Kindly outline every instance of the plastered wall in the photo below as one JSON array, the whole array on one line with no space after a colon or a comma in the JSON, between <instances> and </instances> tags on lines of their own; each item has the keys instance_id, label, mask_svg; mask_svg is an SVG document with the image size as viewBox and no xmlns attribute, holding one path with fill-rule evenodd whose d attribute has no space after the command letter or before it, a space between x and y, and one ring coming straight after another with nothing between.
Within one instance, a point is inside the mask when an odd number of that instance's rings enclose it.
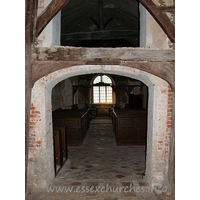
<instances>
[{"instance_id":1,"label":"plastered wall","mask_svg":"<svg viewBox=\"0 0 200 200\"><path fill-rule=\"evenodd\" d=\"M60 46L60 42L61 26L61 12L59 12L51 21L42 32L37 39L36 44L36 46L41 47L59 46ZM38 3L38 17L42 12L48 5L51 1L52 0L39 0Z\"/></svg>"},{"instance_id":2,"label":"plastered wall","mask_svg":"<svg viewBox=\"0 0 200 200\"><path fill-rule=\"evenodd\" d=\"M133 68L120 66L104 66L97 65L93 66L80 66L72 67L56 71L38 80L34 85L32 90L31 107L29 151L28 174L28 184L31 189L38 188L38 187L43 188L49 185L54 179L53 143L52 128L52 116L51 95L52 89L56 84L65 79L77 75L97 72L101 73L116 74L137 79L145 83L149 88L148 111L147 145L146 170L146 178L150 185L154 186L164 183L168 177L168 168L169 170L168 161L170 140L171 126L170 113L171 111L169 97L171 98L171 91L167 82L151 74Z\"/></svg>"},{"instance_id":3,"label":"plastered wall","mask_svg":"<svg viewBox=\"0 0 200 200\"><path fill-rule=\"evenodd\" d=\"M144 7L141 3L139 6L140 14L140 47L143 47L155 49L173 49L173 45L170 41L167 36L155 20L151 15ZM173 1L171 0L155 0L153 1L156 5L161 6L159 5L166 6L171 6L173 5ZM169 13L167 13L167 14L171 20L172 22L173 20L173 16Z\"/></svg>"},{"instance_id":4,"label":"plastered wall","mask_svg":"<svg viewBox=\"0 0 200 200\"><path fill-rule=\"evenodd\" d=\"M140 47L143 47L155 49L173 49L173 45L168 38L164 32L160 27L155 20L144 7L140 3L139 7L140 17ZM61 16L61 12L59 12L47 26L38 38L37 42L37 46L40 47L60 46L60 42ZM38 12L38 16L42 12L51 1L52 0L39 0ZM155 5L168 6L172 6L173 4L173 0L154 0ZM172 22L173 20L173 16L169 13L166 14L170 17Z\"/></svg>"},{"instance_id":5,"label":"plastered wall","mask_svg":"<svg viewBox=\"0 0 200 200\"><path fill-rule=\"evenodd\" d=\"M72 84L70 79L66 79L54 86L54 88L52 90L52 111L53 111L60 108L65 109L70 109L72 107L73 103L73 91Z\"/></svg>"}]
</instances>

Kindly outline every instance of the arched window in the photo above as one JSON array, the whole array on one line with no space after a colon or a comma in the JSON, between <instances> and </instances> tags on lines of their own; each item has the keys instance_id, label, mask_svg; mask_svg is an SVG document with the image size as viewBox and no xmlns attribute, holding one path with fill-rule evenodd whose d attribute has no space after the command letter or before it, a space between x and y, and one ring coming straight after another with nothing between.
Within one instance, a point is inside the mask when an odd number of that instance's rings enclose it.
<instances>
[{"instance_id":1,"label":"arched window","mask_svg":"<svg viewBox=\"0 0 200 200\"><path fill-rule=\"evenodd\" d=\"M113 102L112 87L109 85L112 85L112 81L111 80L108 76L104 75L100 76L98 76L94 79L93 84L93 103L111 103Z\"/></svg>"}]
</instances>

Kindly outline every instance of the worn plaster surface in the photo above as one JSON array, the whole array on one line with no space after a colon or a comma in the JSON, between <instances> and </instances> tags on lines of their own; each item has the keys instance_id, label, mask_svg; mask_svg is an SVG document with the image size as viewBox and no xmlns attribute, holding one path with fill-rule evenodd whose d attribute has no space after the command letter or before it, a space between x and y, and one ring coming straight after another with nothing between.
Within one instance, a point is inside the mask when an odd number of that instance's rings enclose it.
<instances>
[{"instance_id":1,"label":"worn plaster surface","mask_svg":"<svg viewBox=\"0 0 200 200\"><path fill-rule=\"evenodd\" d=\"M50 184L51 181L54 180L53 153L52 119L51 114L52 110L51 105L51 92L53 87L59 82L69 77L82 74L92 73L96 73L100 72L103 73L123 75L129 77L140 80L146 84L149 88L148 126L147 135L147 148L146 171L146 178L150 185L156 185L164 182L167 175L168 166L165 157L165 143L170 143L169 137L166 141L167 130L166 132L168 119L167 117L168 113L168 86L167 82L155 76L139 70L127 67L119 66L111 66L107 65L103 66L95 65L89 66L76 66L56 71L38 80L34 85L32 92L32 104L31 111L30 128L30 141L31 145L29 148L29 157L28 182L30 187L34 188L39 187L43 188Z\"/></svg>"}]
</instances>

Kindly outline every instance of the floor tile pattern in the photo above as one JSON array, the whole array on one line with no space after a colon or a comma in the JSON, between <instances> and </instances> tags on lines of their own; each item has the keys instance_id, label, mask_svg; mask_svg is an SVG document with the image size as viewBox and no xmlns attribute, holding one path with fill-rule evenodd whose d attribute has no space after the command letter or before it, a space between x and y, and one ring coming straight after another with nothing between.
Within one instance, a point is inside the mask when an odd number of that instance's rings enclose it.
<instances>
[{"instance_id":1,"label":"floor tile pattern","mask_svg":"<svg viewBox=\"0 0 200 200\"><path fill-rule=\"evenodd\" d=\"M145 169L145 146L125 146L127 147L116 146L116 145L111 119L102 118L104 119L94 119L92 120L83 145L82 147L71 147L68 149L69 159L60 171L51 187L55 189L48 191L45 189L38 189L26 198L28 200L46 200L44 199L53 200L72 199L95 200L137 200L144 199L155 200L162 199L162 195L152 192L148 192L148 183L141 177ZM143 193L134 191L130 192L119 191L119 187L126 187L130 190L130 186L136 188L139 186L144 188L146 192ZM87 188L91 189L91 187L98 188L102 188L103 186L108 190L105 192L86 192L86 187ZM81 190L81 192L74 192L74 189L80 187L85 189L85 191ZM73 187L73 192L66 192L66 188Z\"/></svg>"},{"instance_id":2,"label":"floor tile pattern","mask_svg":"<svg viewBox=\"0 0 200 200\"><path fill-rule=\"evenodd\" d=\"M128 146L124 147L116 145L112 124L110 119L93 119L82 147L72 147L68 148L69 160L72 162L70 167L66 165L62 168L57 177L70 178L75 180L90 179L114 179L118 178L124 180L131 180L135 178L141 178L143 173L145 169L145 148L143 145L137 146Z\"/></svg>"}]
</instances>

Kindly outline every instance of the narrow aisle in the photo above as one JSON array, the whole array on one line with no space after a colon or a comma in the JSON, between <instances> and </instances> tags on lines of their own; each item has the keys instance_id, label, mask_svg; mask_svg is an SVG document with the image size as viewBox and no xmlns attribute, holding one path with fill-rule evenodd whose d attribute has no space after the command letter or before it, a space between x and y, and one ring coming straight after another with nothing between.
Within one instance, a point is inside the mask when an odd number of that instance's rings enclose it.
<instances>
[{"instance_id":1,"label":"narrow aisle","mask_svg":"<svg viewBox=\"0 0 200 200\"><path fill-rule=\"evenodd\" d=\"M69 159L71 163L67 162L58 174L51 186L50 185L51 190L47 191L47 189L38 189L26 200L33 200L38 199L45 200L54 199L63 200L67 199L72 200L80 199L87 200L108 200L113 199L120 200L139 200L143 199L160 200L163 198L155 192L139 192L131 191L127 192L116 190L116 188L120 188L132 186L136 188L141 187L147 191L149 190L148 183L143 179L141 175L144 169L145 164L144 153L145 147L143 146L122 147L116 146L114 134L111 121L110 119L96 119L92 120L84 143L82 147L69 147ZM92 187L99 188L108 188L108 186L112 189L110 190L102 192L83 192L76 192L77 187L82 189L87 187L92 188ZM73 188L71 192L69 192L68 188Z\"/></svg>"},{"instance_id":2,"label":"narrow aisle","mask_svg":"<svg viewBox=\"0 0 200 200\"><path fill-rule=\"evenodd\" d=\"M75 180L92 179L113 179L132 180L137 178L141 178L145 168L145 148L143 145L139 146L125 146L127 147L116 146L115 138L112 126L112 121L108 118L104 118L100 119L92 119L86 138L82 147L69 147L68 150L69 160L71 163L69 166L68 164L64 165L60 172L58 173L57 178L67 178Z\"/></svg>"}]
</instances>

